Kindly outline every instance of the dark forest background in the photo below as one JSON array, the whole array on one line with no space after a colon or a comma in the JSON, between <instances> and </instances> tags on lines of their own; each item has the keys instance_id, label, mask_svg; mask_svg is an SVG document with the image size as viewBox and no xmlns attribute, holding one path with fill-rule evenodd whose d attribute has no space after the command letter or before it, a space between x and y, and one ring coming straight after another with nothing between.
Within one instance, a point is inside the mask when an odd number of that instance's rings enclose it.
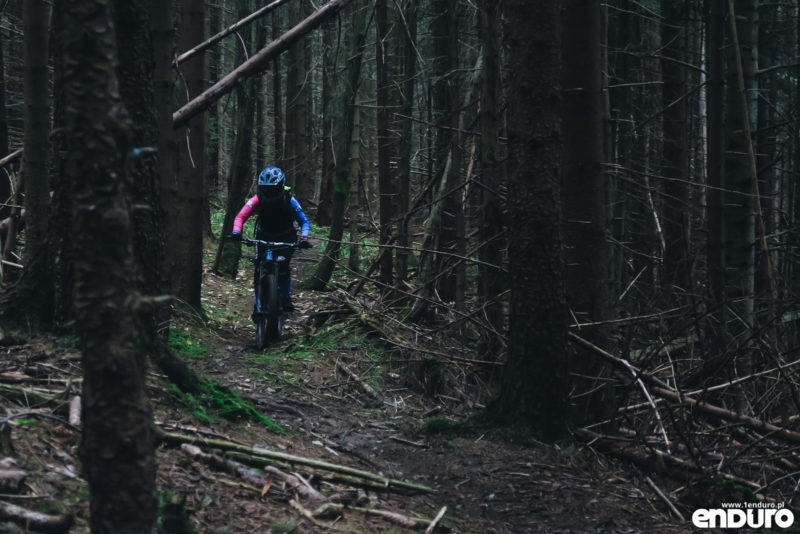
<instances>
[{"instance_id":1,"label":"dark forest background","mask_svg":"<svg viewBox=\"0 0 800 534\"><path fill-rule=\"evenodd\" d=\"M89 458L116 438L138 451L132 468L138 475L152 471L152 419L142 384L148 358L186 389L198 378L167 351L162 341L175 301L202 311L203 243L216 249L212 271L232 277L240 268L240 245L224 240L263 166L278 165L308 215L325 253L301 287L364 296L390 318L383 328L423 331L445 366L464 359L484 362L469 373L444 373L444 389L481 385L493 400L486 409L498 422L531 425L541 437L597 440L616 432L640 447L643 462L653 456L761 488L798 481L795 454L782 448L798 439L798 233L800 166L800 5L794 1L729 0L494 1L486 0L216 0L211 2L160 0L10 0L0 3L0 200L3 326L26 324L61 334L75 331L81 339L86 377L85 420L84 454ZM135 437L114 435L124 427L142 429ZM130 405L111 402L123 392Z\"/></svg>"}]
</instances>

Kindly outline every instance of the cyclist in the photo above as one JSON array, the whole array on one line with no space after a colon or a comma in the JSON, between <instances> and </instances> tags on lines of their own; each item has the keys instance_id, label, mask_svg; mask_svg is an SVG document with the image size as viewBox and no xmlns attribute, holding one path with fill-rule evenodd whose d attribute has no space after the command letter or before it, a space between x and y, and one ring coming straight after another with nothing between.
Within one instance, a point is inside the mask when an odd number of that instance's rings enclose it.
<instances>
[{"instance_id":1,"label":"cyclist","mask_svg":"<svg viewBox=\"0 0 800 534\"><path fill-rule=\"evenodd\" d=\"M259 175L256 195L250 198L235 217L231 239L240 240L243 226L246 220L255 212L258 216L255 229L257 239L266 241L293 242L298 241L299 248L311 248L308 238L310 224L300 205L291 193L289 188L285 183L285 176L281 169L276 167L266 167ZM283 295L283 310L293 311L294 307L290 297L291 287L291 273L289 267L293 249L287 249L280 253L288 260L281 263L281 271L279 275L279 294ZM300 235L298 240L295 222L300 225Z\"/></svg>"}]
</instances>

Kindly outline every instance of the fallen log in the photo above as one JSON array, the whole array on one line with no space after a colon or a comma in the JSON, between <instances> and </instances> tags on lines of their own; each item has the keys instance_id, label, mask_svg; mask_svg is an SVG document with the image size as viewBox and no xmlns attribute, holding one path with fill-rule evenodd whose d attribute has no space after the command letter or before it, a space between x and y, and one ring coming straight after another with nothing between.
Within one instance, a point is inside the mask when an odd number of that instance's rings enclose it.
<instances>
[{"instance_id":1,"label":"fallen log","mask_svg":"<svg viewBox=\"0 0 800 534\"><path fill-rule=\"evenodd\" d=\"M269 464L273 462L282 462L293 466L308 467L319 470L345 475L356 480L360 479L371 484L372 488L379 488L385 491L411 495L431 493L435 490L426 486L384 477L373 473L349 467L304 457L242 445L221 440L209 439L166 432L160 432L159 440L162 444L178 447L185 443L196 445L201 447L217 449L234 453L238 453L237 457L241 460L248 458L255 462L262 464Z\"/></svg>"},{"instance_id":2,"label":"fallen log","mask_svg":"<svg viewBox=\"0 0 800 534\"><path fill-rule=\"evenodd\" d=\"M342 10L352 0L331 0L302 21L262 49L202 93L173 113L173 128L179 128L186 125L192 117L202 112L249 77L263 70L272 59L291 47L298 40L321 24L328 18Z\"/></svg>"}]
</instances>

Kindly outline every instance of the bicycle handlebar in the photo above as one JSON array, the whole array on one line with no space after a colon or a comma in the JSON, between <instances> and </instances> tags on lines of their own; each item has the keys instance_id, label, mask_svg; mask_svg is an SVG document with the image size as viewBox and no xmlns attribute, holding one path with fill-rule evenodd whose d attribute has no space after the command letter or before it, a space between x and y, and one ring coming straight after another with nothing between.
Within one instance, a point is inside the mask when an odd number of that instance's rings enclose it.
<instances>
[{"instance_id":1,"label":"bicycle handlebar","mask_svg":"<svg viewBox=\"0 0 800 534\"><path fill-rule=\"evenodd\" d=\"M298 243L282 242L272 242L242 237L241 241L243 245L250 246L263 245L271 248L290 247L298 247Z\"/></svg>"}]
</instances>

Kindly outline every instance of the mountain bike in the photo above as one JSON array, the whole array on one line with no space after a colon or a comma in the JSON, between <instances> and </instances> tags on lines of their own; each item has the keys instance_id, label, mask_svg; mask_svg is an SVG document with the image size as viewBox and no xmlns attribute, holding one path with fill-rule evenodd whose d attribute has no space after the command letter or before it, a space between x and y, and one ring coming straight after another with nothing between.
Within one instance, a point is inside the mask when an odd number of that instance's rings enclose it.
<instances>
[{"instance_id":1,"label":"mountain bike","mask_svg":"<svg viewBox=\"0 0 800 534\"><path fill-rule=\"evenodd\" d=\"M298 247L297 243L279 242L271 242L243 237L241 241L243 245L256 247L256 253L251 259L255 265L255 304L252 318L256 327L256 345L259 350L264 349L268 342L279 338L282 332L284 320L283 300L289 296L280 294L279 270L282 263L287 261L285 256L280 253Z\"/></svg>"}]
</instances>

